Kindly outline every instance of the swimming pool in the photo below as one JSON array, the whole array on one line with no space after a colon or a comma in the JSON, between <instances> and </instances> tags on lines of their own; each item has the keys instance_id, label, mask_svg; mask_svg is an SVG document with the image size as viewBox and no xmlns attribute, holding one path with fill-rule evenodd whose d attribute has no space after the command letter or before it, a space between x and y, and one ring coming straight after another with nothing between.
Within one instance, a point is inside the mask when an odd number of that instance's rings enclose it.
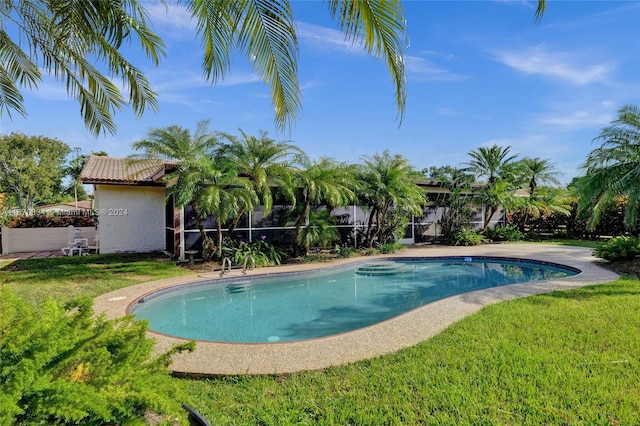
<instances>
[{"instance_id":1,"label":"swimming pool","mask_svg":"<svg viewBox=\"0 0 640 426\"><path fill-rule=\"evenodd\" d=\"M298 341L339 334L376 324L437 300L476 290L523 282L555 279L577 274L579 270L550 263L491 257L447 257L443 258L400 258L381 261L360 262L341 267L321 269L313 272L231 279L177 286L152 293L138 299L131 308L137 319L148 319L151 331L184 338L209 341L247 343L269 343Z\"/></svg>"}]
</instances>

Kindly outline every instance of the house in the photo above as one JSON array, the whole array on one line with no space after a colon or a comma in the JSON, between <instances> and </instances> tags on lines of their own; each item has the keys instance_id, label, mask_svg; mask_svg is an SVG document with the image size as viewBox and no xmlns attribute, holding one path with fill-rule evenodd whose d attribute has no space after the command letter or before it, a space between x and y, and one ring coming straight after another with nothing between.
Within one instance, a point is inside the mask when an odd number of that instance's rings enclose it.
<instances>
[{"instance_id":1,"label":"house","mask_svg":"<svg viewBox=\"0 0 640 426\"><path fill-rule=\"evenodd\" d=\"M157 161L131 162L126 159L100 156L90 156L81 174L83 184L92 184L94 188L94 214L97 218L101 253L144 252L165 252L180 259L185 259L185 250L200 249L201 239L191 207L175 208L172 198L166 195L165 176L175 168L175 163ZM265 215L263 207L258 207L249 215L244 215L233 234L233 238L245 241L263 238L275 243L288 241L292 227L287 224L288 213L292 207L284 202L274 202L271 212ZM410 244L437 240L440 236L438 222L443 211L432 202L425 210L422 218L414 217L408 226L403 243ZM351 236L356 244L358 231L364 229L368 221L368 213L358 206L333 208L332 213L338 220L338 228L343 238ZM442 181L424 180L415 183L425 189L431 201L448 196L449 191ZM215 223L210 217L203 221L207 232L215 233ZM480 226L483 222L483 218L479 216L473 221Z\"/></svg>"},{"instance_id":2,"label":"house","mask_svg":"<svg viewBox=\"0 0 640 426\"><path fill-rule=\"evenodd\" d=\"M46 214L50 213L62 215L90 215L92 208L92 200L81 200L83 201L71 202L67 202L51 204L39 206L35 209L37 213L42 214Z\"/></svg>"},{"instance_id":3,"label":"house","mask_svg":"<svg viewBox=\"0 0 640 426\"><path fill-rule=\"evenodd\" d=\"M83 184L92 184L94 191L94 199L93 214L97 219L100 249L100 253L149 252L167 251L173 254L176 249L174 242L174 210L172 205L167 206L165 199L165 185L163 177L172 164L158 161L131 162L127 159L92 155L88 159L80 175Z\"/></svg>"}]
</instances>

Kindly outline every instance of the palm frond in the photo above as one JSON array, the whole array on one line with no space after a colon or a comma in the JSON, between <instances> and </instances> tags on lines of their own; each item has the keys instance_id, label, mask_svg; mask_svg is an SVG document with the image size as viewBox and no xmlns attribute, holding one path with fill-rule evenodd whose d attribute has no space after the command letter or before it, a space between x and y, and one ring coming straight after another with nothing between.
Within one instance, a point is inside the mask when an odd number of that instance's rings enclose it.
<instances>
[{"instance_id":1,"label":"palm frond","mask_svg":"<svg viewBox=\"0 0 640 426\"><path fill-rule=\"evenodd\" d=\"M404 115L406 100L406 84L403 47L406 37L406 23L401 2L396 0L382 1L332 0L328 2L330 12L333 18L337 18L339 25L349 40L362 43L369 54L373 54L384 59L391 74L395 89L396 103L398 111L398 117L401 124Z\"/></svg>"}]
</instances>

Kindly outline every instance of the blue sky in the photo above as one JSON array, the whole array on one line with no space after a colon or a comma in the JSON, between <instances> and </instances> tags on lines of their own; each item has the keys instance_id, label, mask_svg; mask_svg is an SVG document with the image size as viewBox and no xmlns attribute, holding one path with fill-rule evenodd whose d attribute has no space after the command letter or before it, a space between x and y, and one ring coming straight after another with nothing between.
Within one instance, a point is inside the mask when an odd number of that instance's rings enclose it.
<instances>
[{"instance_id":1,"label":"blue sky","mask_svg":"<svg viewBox=\"0 0 640 426\"><path fill-rule=\"evenodd\" d=\"M290 133L278 133L273 123L273 109L268 88L256 77L247 58L237 55L230 73L221 84L213 86L202 78L200 43L195 34L195 25L184 10L172 5L168 15L158 3L146 2L155 31L165 40L168 54L157 69L134 55L134 62L144 70L159 96L160 111L148 111L138 120L129 109L116 114L117 134L94 137L84 127L77 102L68 98L63 86L48 78L36 91L24 92L28 117L2 115L1 133L17 132L55 137L85 153L100 150L119 157L131 154L131 143L144 137L150 129L176 124L193 130L198 120L211 119L211 129L238 134L238 128L252 135L264 130L275 139L292 141L313 158L325 156L352 163L385 150L405 156L418 170L430 166L459 165L469 159L467 153L481 146L508 145L522 157L540 157L554 162L564 184L579 174L578 167L595 146L592 140L616 115L616 109L625 104L640 104L640 1L549 1L542 22L534 23L536 1L405 1L409 41L405 51L408 95L405 118L399 127L393 88L385 63L367 55L361 47L347 42L330 18L325 4L319 1L292 1L299 31L300 69L303 109Z\"/></svg>"}]
</instances>

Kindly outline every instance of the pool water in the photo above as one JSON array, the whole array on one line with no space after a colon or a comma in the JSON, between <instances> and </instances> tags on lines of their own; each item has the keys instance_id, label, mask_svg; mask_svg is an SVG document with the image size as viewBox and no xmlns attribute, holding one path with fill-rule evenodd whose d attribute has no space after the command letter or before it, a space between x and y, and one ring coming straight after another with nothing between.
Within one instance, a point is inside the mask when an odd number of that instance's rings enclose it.
<instances>
[{"instance_id":1,"label":"pool water","mask_svg":"<svg viewBox=\"0 0 640 426\"><path fill-rule=\"evenodd\" d=\"M333 335L365 327L394 317L423 305L451 296L476 290L522 282L546 280L574 275L579 271L570 268L526 261L506 260L491 258L425 258L419 259L400 259L353 264L347 267L331 268L311 272L227 280L222 284L214 281L188 286L181 286L146 296L131 308L137 319L148 319L150 329L161 333L190 339L227 342L259 343L297 341Z\"/></svg>"}]
</instances>

